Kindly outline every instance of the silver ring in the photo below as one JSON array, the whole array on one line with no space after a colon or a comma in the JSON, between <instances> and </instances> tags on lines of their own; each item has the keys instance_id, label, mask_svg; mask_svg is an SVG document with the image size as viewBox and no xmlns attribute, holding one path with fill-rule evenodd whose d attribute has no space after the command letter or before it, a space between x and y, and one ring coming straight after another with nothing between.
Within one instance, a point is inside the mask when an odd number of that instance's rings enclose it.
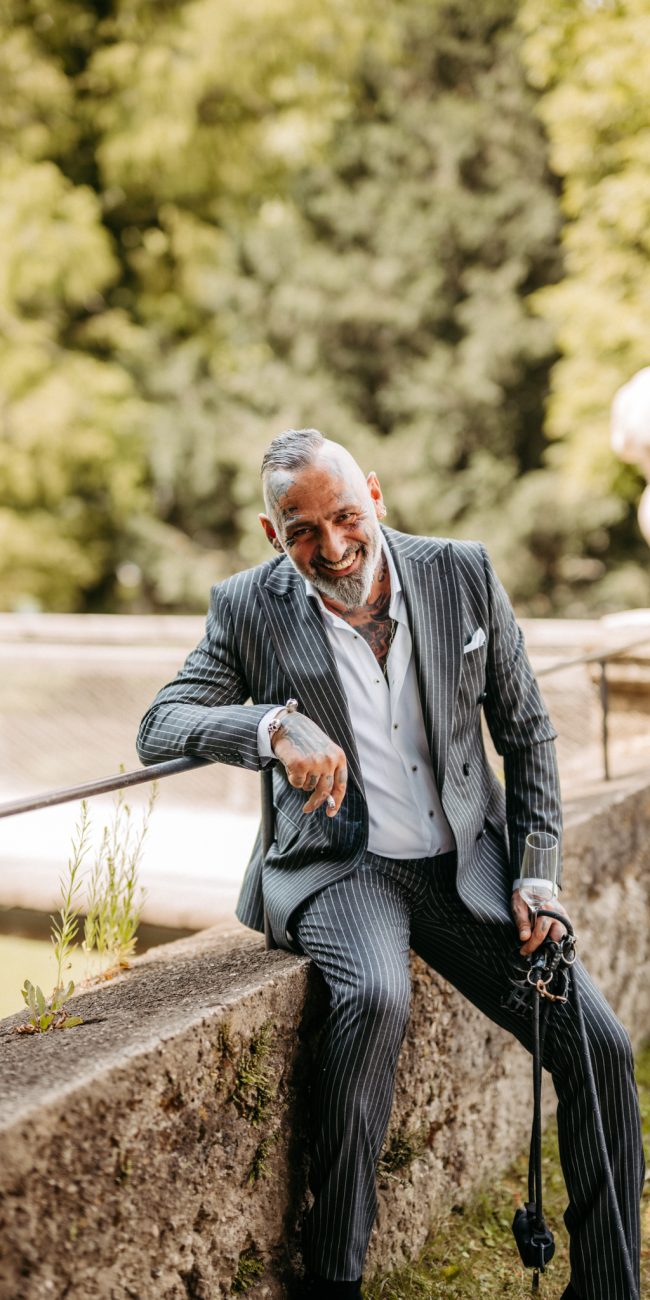
<instances>
[{"instance_id":1,"label":"silver ring","mask_svg":"<svg viewBox=\"0 0 650 1300\"><path fill-rule=\"evenodd\" d=\"M336 804L334 797L331 794L326 797L326 804L328 808L335 808Z\"/></svg>"}]
</instances>

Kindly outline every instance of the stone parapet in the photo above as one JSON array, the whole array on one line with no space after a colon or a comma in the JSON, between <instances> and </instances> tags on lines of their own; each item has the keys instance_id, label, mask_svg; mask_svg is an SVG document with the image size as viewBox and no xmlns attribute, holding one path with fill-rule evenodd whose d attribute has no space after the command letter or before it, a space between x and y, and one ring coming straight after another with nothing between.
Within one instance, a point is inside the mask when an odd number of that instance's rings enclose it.
<instances>
[{"instance_id":1,"label":"stone parapet","mask_svg":"<svg viewBox=\"0 0 650 1300\"><path fill-rule=\"evenodd\" d=\"M213 1300L235 1294L274 1300L284 1294L283 1279L296 1253L296 1226L305 1203L309 1070L324 1005L323 986L308 960L282 952L265 953L259 937L208 931L147 953L116 981L82 991L73 1006L85 1018L82 1027L30 1039L11 1032L19 1016L0 1024L0 1298L6 1300L179 1300ZM530 1064L523 1050L418 960L413 963L414 1010L400 1062L396 1099L380 1171L380 1203L368 1270L390 1268L418 1251L434 1221L507 1163L526 1142L530 1117ZM638 1043L650 1035L650 911L647 843L650 826L650 776L599 789L587 805L572 806L567 828L565 901L576 920L582 954Z\"/></svg>"}]
</instances>

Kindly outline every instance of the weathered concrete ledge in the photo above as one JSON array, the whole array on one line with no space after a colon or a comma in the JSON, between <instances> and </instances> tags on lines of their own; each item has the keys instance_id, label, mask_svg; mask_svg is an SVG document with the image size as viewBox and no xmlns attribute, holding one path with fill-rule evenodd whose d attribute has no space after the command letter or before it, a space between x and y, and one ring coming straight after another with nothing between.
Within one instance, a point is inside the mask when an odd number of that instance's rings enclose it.
<instances>
[{"instance_id":1,"label":"weathered concrete ledge","mask_svg":"<svg viewBox=\"0 0 650 1300\"><path fill-rule=\"evenodd\" d=\"M309 1061L324 1003L322 984L307 961L285 953L264 953L260 940L239 930L228 935L210 931L149 952L116 982L81 993L74 1004L86 1020L81 1028L32 1039L12 1034L15 1016L0 1025L0 1297L4 1300L187 1300L209 1300L245 1292L251 1297L282 1297L284 1276L296 1251L296 1228L305 1199ZM398 1088L380 1178L380 1209L368 1267L387 1269L416 1252L436 1218L512 1157L526 1142L530 1113L529 1062L522 1049L463 1000L418 960L414 964L414 1010L400 1065ZM650 828L650 776L595 790L590 803L570 809L566 848L568 882L564 896L579 926L581 952L638 1043L650 1036L650 974L648 837Z\"/></svg>"}]
</instances>

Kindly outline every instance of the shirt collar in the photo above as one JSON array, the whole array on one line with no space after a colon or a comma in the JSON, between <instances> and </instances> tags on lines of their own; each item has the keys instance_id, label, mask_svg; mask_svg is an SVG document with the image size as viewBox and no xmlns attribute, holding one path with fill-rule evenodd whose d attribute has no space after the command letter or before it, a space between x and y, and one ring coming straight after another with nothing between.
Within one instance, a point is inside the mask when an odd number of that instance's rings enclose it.
<instances>
[{"instance_id":1,"label":"shirt collar","mask_svg":"<svg viewBox=\"0 0 650 1300\"><path fill-rule=\"evenodd\" d=\"M402 588L398 572L385 538L382 533L381 540L382 550L387 562L389 573L391 589L391 597L389 609L389 614L392 619L400 621L400 617L404 610ZM307 596L317 601L322 613L330 620L338 619L337 615L327 608L322 599L320 593L310 580L305 578L305 588Z\"/></svg>"}]
</instances>

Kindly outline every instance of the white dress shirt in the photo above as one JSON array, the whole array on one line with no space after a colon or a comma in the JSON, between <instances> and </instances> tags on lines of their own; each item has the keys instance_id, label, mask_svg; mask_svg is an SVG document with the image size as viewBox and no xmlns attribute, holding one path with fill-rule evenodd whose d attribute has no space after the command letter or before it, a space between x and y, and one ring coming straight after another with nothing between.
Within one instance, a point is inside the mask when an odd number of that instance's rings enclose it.
<instances>
[{"instance_id":1,"label":"white dress shirt","mask_svg":"<svg viewBox=\"0 0 650 1300\"><path fill-rule=\"evenodd\" d=\"M391 582L390 616L397 624L387 663L388 683L369 644L355 628L326 608L316 588L306 579L307 595L318 603L345 692L362 773L369 816L369 850L380 855L399 859L435 856L455 849L454 837L443 810L433 772L420 701L412 643L405 602L397 571L387 545L383 543ZM259 754L264 759L273 757L267 725L280 709L276 707L263 717L258 728Z\"/></svg>"}]
</instances>

